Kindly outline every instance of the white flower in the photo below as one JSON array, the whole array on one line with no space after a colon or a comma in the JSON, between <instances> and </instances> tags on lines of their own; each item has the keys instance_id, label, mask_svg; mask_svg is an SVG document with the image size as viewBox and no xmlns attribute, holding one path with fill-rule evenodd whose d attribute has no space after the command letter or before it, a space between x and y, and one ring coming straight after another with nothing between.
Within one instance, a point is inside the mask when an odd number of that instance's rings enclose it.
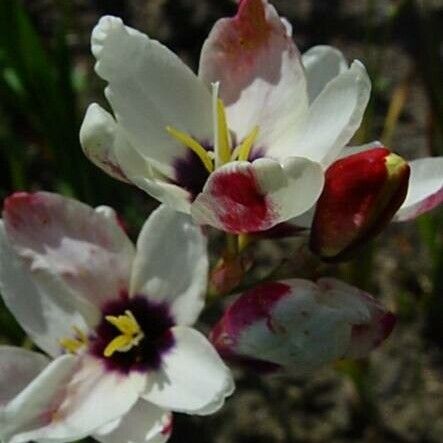
<instances>
[{"instance_id":1,"label":"white flower","mask_svg":"<svg viewBox=\"0 0 443 443\"><path fill-rule=\"evenodd\" d=\"M205 238L189 217L162 206L152 214L143 227L135 248L121 228L111 208L91 208L79 202L53 194L40 192L35 194L17 193L6 200L0 232L0 290L6 304L36 345L48 354L53 361L39 353L4 346L0 346L0 440L7 443L34 441L68 442L90 435L105 443L165 442L171 429L171 410L202 415L216 412L233 390L233 381L228 369L204 336L191 327L204 305L208 265Z\"/></svg>"},{"instance_id":2,"label":"white flower","mask_svg":"<svg viewBox=\"0 0 443 443\"><path fill-rule=\"evenodd\" d=\"M198 76L194 75L175 55L162 45L135 30L125 26L120 19L108 16L101 19L92 34L92 51L97 60L96 71L108 84L105 92L114 112L114 117L94 103L88 110L80 133L83 149L89 158L112 176L135 184L156 198L181 211L190 212L197 222L235 233L262 231L307 211L316 201L323 187L323 172L321 164L341 150L359 126L370 95L370 82L364 67L358 60L344 69L313 99L314 90L309 86L299 52L292 39L290 26L266 0L242 0L236 17L220 19L214 26L202 49Z\"/></svg>"}]
</instances>

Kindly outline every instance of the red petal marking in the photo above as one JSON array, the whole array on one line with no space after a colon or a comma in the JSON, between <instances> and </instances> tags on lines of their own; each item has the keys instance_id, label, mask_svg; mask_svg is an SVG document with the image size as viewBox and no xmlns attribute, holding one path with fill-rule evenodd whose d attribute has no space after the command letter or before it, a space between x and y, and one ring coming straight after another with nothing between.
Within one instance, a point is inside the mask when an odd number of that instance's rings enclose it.
<instances>
[{"instance_id":1,"label":"red petal marking","mask_svg":"<svg viewBox=\"0 0 443 443\"><path fill-rule=\"evenodd\" d=\"M284 297L291 293L291 288L286 284L278 282L269 282L260 285L242 294L225 312L222 318L213 329L210 336L212 342L220 353L225 357L235 355L235 345L240 335L244 329L261 320L265 319L269 328L272 325L270 312L276 303Z\"/></svg>"},{"instance_id":2,"label":"red petal marking","mask_svg":"<svg viewBox=\"0 0 443 443\"><path fill-rule=\"evenodd\" d=\"M250 170L221 172L214 177L211 188L211 193L219 207L214 209L225 229L230 232L239 233L257 232L272 226L276 216L271 204L267 198L260 189L253 171L249 169Z\"/></svg>"},{"instance_id":3,"label":"red petal marking","mask_svg":"<svg viewBox=\"0 0 443 443\"><path fill-rule=\"evenodd\" d=\"M172 433L173 427L173 417L171 413L168 418L161 431L161 434L164 435L169 435Z\"/></svg>"},{"instance_id":4,"label":"red petal marking","mask_svg":"<svg viewBox=\"0 0 443 443\"><path fill-rule=\"evenodd\" d=\"M390 312L382 313L382 311L373 315L375 316L369 324L357 325L353 325L352 332L351 341L358 345L360 349L364 342L369 347L365 349L367 353L381 345L389 336L392 332L395 326L397 320L395 315Z\"/></svg>"},{"instance_id":5,"label":"red petal marking","mask_svg":"<svg viewBox=\"0 0 443 443\"><path fill-rule=\"evenodd\" d=\"M40 194L36 193L16 192L4 199L3 218L7 220L10 225L17 229L29 223L29 207L38 205L45 198ZM39 212L31 211L35 217L40 217L40 224L46 224L50 221L46 214Z\"/></svg>"},{"instance_id":6,"label":"red petal marking","mask_svg":"<svg viewBox=\"0 0 443 443\"><path fill-rule=\"evenodd\" d=\"M283 53L298 56L298 51L285 26L273 8L265 0L242 0L239 5L238 13L235 17L223 19L217 22L210 34L203 50L203 63L206 67L208 81L220 81L220 96L226 105L230 105L238 100L242 90L259 77L265 78L267 82L277 84L280 78Z\"/></svg>"},{"instance_id":7,"label":"red petal marking","mask_svg":"<svg viewBox=\"0 0 443 443\"><path fill-rule=\"evenodd\" d=\"M265 8L262 0L244 0L240 2L238 12L234 19L236 33L232 33L223 44L224 48L233 58L241 56L246 51L252 51L258 47L265 44L272 29L270 24L266 20ZM232 49L237 49L237 52L232 52Z\"/></svg>"},{"instance_id":8,"label":"red petal marking","mask_svg":"<svg viewBox=\"0 0 443 443\"><path fill-rule=\"evenodd\" d=\"M409 168L406 164L403 172L394 184L388 201L383 202L385 187L389 178L385 159L391 152L385 148L376 148L371 150L349 156L334 163L328 168L325 174L325 185L322 193L318 201L311 233L311 247L314 252L318 253L324 258L338 258L346 255L358 242L378 233L390 220L400 206L406 195L409 172Z\"/></svg>"}]
</instances>

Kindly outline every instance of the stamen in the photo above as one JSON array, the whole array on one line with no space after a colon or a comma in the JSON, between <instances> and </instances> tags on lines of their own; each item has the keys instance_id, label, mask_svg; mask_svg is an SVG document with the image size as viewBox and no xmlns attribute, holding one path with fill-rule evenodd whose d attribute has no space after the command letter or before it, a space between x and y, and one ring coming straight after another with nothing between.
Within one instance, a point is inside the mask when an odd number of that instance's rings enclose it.
<instances>
[{"instance_id":1,"label":"stamen","mask_svg":"<svg viewBox=\"0 0 443 443\"><path fill-rule=\"evenodd\" d=\"M212 161L205 148L197 141L189 135L170 126L166 126L166 130L171 136L190 149L199 157L206 168L210 173L214 171L214 166Z\"/></svg>"},{"instance_id":2,"label":"stamen","mask_svg":"<svg viewBox=\"0 0 443 443\"><path fill-rule=\"evenodd\" d=\"M259 127L257 126L252 129L252 130L246 137L241 144L237 146L233 152L232 156L232 160L247 161L249 157L252 147L258 135L259 131Z\"/></svg>"},{"instance_id":3,"label":"stamen","mask_svg":"<svg viewBox=\"0 0 443 443\"><path fill-rule=\"evenodd\" d=\"M221 99L217 99L217 150L219 166L229 162L231 153L230 150L230 140L225 111L224 105Z\"/></svg>"},{"instance_id":4,"label":"stamen","mask_svg":"<svg viewBox=\"0 0 443 443\"><path fill-rule=\"evenodd\" d=\"M88 344L88 338L86 334L82 330L75 326L72 327L74 334L74 338L63 338L59 340L59 344L67 351L75 355L78 351L80 349Z\"/></svg>"},{"instance_id":5,"label":"stamen","mask_svg":"<svg viewBox=\"0 0 443 443\"><path fill-rule=\"evenodd\" d=\"M104 351L104 357L111 357L116 352L127 352L135 346L137 346L144 337L144 335L137 321L130 310L126 310L124 315L116 316L106 316L105 319L118 329L122 334L114 338L107 346Z\"/></svg>"}]
</instances>

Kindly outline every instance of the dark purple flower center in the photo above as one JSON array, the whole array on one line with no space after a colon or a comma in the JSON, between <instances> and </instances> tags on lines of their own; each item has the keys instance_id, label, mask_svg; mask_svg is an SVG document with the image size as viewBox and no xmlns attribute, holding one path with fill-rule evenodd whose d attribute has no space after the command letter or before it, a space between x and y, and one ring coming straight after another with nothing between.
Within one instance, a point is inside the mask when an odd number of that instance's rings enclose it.
<instances>
[{"instance_id":1,"label":"dark purple flower center","mask_svg":"<svg viewBox=\"0 0 443 443\"><path fill-rule=\"evenodd\" d=\"M102 310L102 319L96 330L95 336L91 338L90 347L90 352L104 361L108 369L118 371L126 374L132 371L145 371L158 370L161 366L164 355L173 348L175 341L171 329L175 323L169 309L168 305L164 303L154 303L139 295L129 298L125 293L121 298L106 304ZM140 327L143 336L139 342L126 351L117 351L108 357L104 357L105 350L112 341L123 333L118 328L105 318L109 316L117 317L124 315L127 311L131 312Z\"/></svg>"},{"instance_id":2,"label":"dark purple flower center","mask_svg":"<svg viewBox=\"0 0 443 443\"><path fill-rule=\"evenodd\" d=\"M174 161L175 180L171 182L188 191L191 197L192 202L202 190L206 181L209 176L209 173L198 155L189 149L184 157L178 158Z\"/></svg>"}]
</instances>

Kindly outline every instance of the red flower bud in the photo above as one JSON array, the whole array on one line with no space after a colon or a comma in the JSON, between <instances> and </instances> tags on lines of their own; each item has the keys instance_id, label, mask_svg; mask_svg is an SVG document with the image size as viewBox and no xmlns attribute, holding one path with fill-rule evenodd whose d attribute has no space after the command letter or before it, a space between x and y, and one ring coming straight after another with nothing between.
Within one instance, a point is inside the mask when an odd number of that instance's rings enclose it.
<instances>
[{"instance_id":1,"label":"red flower bud","mask_svg":"<svg viewBox=\"0 0 443 443\"><path fill-rule=\"evenodd\" d=\"M385 148L376 148L349 156L333 163L327 170L325 174L325 185L317 204L311 231L310 244L312 251L326 260L335 260L347 257L351 253L359 246L380 232L390 221L405 199L408 187L410 168L404 159Z\"/></svg>"}]
</instances>

